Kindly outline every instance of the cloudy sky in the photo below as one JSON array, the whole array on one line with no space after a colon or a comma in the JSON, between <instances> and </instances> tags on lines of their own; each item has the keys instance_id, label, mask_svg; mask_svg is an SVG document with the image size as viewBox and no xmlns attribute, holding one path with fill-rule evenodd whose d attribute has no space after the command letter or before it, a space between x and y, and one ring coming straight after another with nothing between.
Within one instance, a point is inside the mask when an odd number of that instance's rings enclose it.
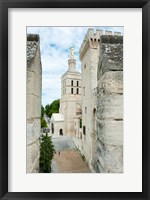
<instances>
[{"instance_id":1,"label":"cloudy sky","mask_svg":"<svg viewBox=\"0 0 150 200\"><path fill-rule=\"evenodd\" d=\"M41 52L42 72L42 105L46 105L51 103L53 100L58 99L61 97L61 75L67 71L68 69L68 61L70 53L70 48L73 47L74 49L74 53L76 61L76 69L81 72L81 64L79 58L79 50L88 28L91 28L103 30L120 31L123 35L123 27L27 27L27 33L39 34L40 36L40 48Z\"/></svg>"}]
</instances>

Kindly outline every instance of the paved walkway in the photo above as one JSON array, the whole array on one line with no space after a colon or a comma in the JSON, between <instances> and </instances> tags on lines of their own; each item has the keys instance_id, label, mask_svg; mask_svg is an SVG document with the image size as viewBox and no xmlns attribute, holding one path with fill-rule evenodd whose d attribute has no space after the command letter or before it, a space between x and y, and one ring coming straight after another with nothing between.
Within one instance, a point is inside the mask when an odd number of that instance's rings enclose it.
<instances>
[{"instance_id":1,"label":"paved walkway","mask_svg":"<svg viewBox=\"0 0 150 200\"><path fill-rule=\"evenodd\" d=\"M78 150L76 150L75 145L74 146L72 139L69 137L64 136L55 138L52 139L56 150L56 153L52 162L52 173L91 173L91 172L88 166L82 158ZM60 151L60 155L59 153Z\"/></svg>"}]
</instances>

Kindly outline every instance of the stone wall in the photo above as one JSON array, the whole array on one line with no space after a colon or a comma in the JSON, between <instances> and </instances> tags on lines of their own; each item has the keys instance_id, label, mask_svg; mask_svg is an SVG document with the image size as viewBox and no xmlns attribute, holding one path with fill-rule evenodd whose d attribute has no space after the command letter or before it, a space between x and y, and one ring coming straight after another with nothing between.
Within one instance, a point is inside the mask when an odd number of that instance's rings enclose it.
<instances>
[{"instance_id":1,"label":"stone wall","mask_svg":"<svg viewBox=\"0 0 150 200\"><path fill-rule=\"evenodd\" d=\"M39 140L41 129L40 116L41 118L41 99L42 79L42 68L41 64L40 51L39 36L37 35L36 35L31 34L27 35L27 97L26 101L27 107L26 113L27 111L27 173L33 173L38 172L39 168Z\"/></svg>"},{"instance_id":2,"label":"stone wall","mask_svg":"<svg viewBox=\"0 0 150 200\"><path fill-rule=\"evenodd\" d=\"M94 29L88 29L87 33L80 48L80 55L82 74L82 124L83 130L82 139L83 153L92 171L95 166L96 156L96 128L95 124L96 112L96 96L92 94L95 87L96 89L97 85L97 69L99 57L99 50L100 34L104 33L103 32L102 30L97 30L94 33Z\"/></svg>"},{"instance_id":3,"label":"stone wall","mask_svg":"<svg viewBox=\"0 0 150 200\"><path fill-rule=\"evenodd\" d=\"M98 79L97 92L97 172L106 173L118 173L123 172L123 37L116 34L116 36L108 35L102 35L100 38L100 54L97 75Z\"/></svg>"}]
</instances>

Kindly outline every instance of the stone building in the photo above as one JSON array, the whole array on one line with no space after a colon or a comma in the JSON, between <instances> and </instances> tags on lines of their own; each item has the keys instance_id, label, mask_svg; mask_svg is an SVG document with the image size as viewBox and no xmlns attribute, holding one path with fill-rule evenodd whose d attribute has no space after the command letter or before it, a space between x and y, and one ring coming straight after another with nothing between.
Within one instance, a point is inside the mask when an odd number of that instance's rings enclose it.
<instances>
[{"instance_id":1,"label":"stone building","mask_svg":"<svg viewBox=\"0 0 150 200\"><path fill-rule=\"evenodd\" d=\"M118 36L102 35L100 38L100 49L98 69L97 78L98 76L97 95L97 172L104 172L109 173L107 172L116 173L123 172L123 36Z\"/></svg>"},{"instance_id":2,"label":"stone building","mask_svg":"<svg viewBox=\"0 0 150 200\"><path fill-rule=\"evenodd\" d=\"M102 34L102 30L96 30L95 34L93 29L89 29L85 37L80 49L80 55L82 74L82 123L83 129L82 142L82 146L84 154L89 163L90 167L92 168L95 162L96 158L96 97L93 93L94 88L98 87L97 86L97 69L99 57L99 48L100 34Z\"/></svg>"},{"instance_id":3,"label":"stone building","mask_svg":"<svg viewBox=\"0 0 150 200\"><path fill-rule=\"evenodd\" d=\"M73 137L79 135L79 130L80 118L82 113L81 102L81 98L82 80L81 73L76 70L76 60L74 59L73 48L71 51L70 58L68 61L68 71L63 74L61 78L61 93L60 108L59 113L64 115L64 131L65 135L68 135Z\"/></svg>"},{"instance_id":4,"label":"stone building","mask_svg":"<svg viewBox=\"0 0 150 200\"><path fill-rule=\"evenodd\" d=\"M50 130L51 135L55 134L53 135L57 136L63 136L64 134L64 115L59 113L53 113L50 121L50 128L51 132Z\"/></svg>"},{"instance_id":5,"label":"stone building","mask_svg":"<svg viewBox=\"0 0 150 200\"><path fill-rule=\"evenodd\" d=\"M40 123L41 115L41 99L42 79L42 69L40 53L40 44L39 35L36 35L30 34L28 35L27 36L27 91L26 101L27 109L26 107L27 117L27 173L33 173L38 172L39 168L39 140L41 129L41 121Z\"/></svg>"},{"instance_id":6,"label":"stone building","mask_svg":"<svg viewBox=\"0 0 150 200\"><path fill-rule=\"evenodd\" d=\"M86 158L92 171L101 172L122 172L123 158L123 140L122 142L123 134L123 74L123 38L119 32L114 32L114 36L111 31L105 31L104 34L102 30L98 30L94 33L94 29L89 29L84 39L80 49L80 55L82 74L82 144L82 152Z\"/></svg>"}]
</instances>

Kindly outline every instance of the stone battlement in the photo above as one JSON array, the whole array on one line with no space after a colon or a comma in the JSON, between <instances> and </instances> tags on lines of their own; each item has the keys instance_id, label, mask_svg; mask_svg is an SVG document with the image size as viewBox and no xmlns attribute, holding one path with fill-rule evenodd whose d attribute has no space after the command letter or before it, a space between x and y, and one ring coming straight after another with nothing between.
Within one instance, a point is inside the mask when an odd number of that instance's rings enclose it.
<instances>
[{"instance_id":1,"label":"stone battlement","mask_svg":"<svg viewBox=\"0 0 150 200\"><path fill-rule=\"evenodd\" d=\"M36 51L39 45L40 39L38 34L28 34L27 37L27 66L29 67L32 62L34 57L36 53Z\"/></svg>"},{"instance_id":2,"label":"stone battlement","mask_svg":"<svg viewBox=\"0 0 150 200\"><path fill-rule=\"evenodd\" d=\"M123 44L123 36L113 35L101 35L100 37L100 41L101 43L116 44Z\"/></svg>"},{"instance_id":3,"label":"stone battlement","mask_svg":"<svg viewBox=\"0 0 150 200\"><path fill-rule=\"evenodd\" d=\"M34 41L38 42L40 39L38 34L27 34L27 41Z\"/></svg>"},{"instance_id":4,"label":"stone battlement","mask_svg":"<svg viewBox=\"0 0 150 200\"><path fill-rule=\"evenodd\" d=\"M79 51L80 53L80 59L81 61L84 56L86 52L89 47L92 48L97 49L95 48L99 48L100 37L103 35L110 36L110 35L113 36L121 36L121 32L114 32L107 30L103 31L105 30L98 30L97 28L95 33L94 30L95 29L89 28L82 43Z\"/></svg>"}]
</instances>

